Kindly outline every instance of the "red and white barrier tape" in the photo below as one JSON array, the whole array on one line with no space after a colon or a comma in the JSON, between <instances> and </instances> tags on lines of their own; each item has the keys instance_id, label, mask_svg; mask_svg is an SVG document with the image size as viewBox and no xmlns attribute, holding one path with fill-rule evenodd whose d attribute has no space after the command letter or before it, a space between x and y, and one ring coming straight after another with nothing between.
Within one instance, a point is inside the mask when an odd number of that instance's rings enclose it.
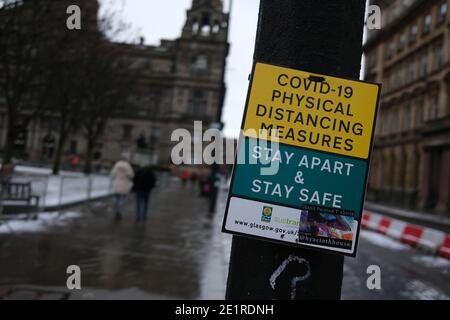
<instances>
[{"instance_id":1,"label":"red and white barrier tape","mask_svg":"<svg viewBox=\"0 0 450 320\"><path fill-rule=\"evenodd\" d=\"M413 224L408 223L368 211L364 211L361 223L361 227L365 229L369 229L383 234L407 244L424 249L434 254L450 259L450 234L430 228L423 227Z\"/></svg>"}]
</instances>

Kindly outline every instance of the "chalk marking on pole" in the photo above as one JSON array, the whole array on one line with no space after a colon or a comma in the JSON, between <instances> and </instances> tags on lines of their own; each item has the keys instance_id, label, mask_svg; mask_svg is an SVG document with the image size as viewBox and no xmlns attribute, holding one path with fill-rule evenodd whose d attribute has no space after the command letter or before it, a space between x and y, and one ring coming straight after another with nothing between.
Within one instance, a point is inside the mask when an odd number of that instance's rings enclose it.
<instances>
[{"instance_id":1,"label":"chalk marking on pole","mask_svg":"<svg viewBox=\"0 0 450 320\"><path fill-rule=\"evenodd\" d=\"M300 264L305 264L307 269L305 275L292 278L291 283L291 299L295 299L296 293L296 286L298 282L305 280L310 277L310 266L309 262L305 259L291 254L288 258L284 260L280 266L273 272L269 279L271 287L274 291L276 285L276 281L279 276L286 268L292 261L296 261Z\"/></svg>"}]
</instances>

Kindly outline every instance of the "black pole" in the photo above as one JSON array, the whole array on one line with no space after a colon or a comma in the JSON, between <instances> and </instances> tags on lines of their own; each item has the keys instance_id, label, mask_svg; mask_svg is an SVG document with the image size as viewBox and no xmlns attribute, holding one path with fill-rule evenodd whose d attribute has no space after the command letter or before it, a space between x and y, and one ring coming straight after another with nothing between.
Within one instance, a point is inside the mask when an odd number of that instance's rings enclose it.
<instances>
[{"instance_id":1,"label":"black pole","mask_svg":"<svg viewBox=\"0 0 450 320\"><path fill-rule=\"evenodd\" d=\"M229 53L229 34L231 15L233 3L233 0L230 0L229 5L226 24L225 42L225 50L223 58L223 63L221 79L221 87L219 103L220 104L217 110L216 119L216 123L220 123L220 130L223 130L222 115L224 105L225 101L226 87L225 83L226 67L227 58ZM217 174L219 173L219 167L217 163L213 163L211 170L211 175L209 180L213 182L213 185L210 185L210 189L208 197L209 199L209 213L210 215L214 213L217 201L218 189L216 185Z\"/></svg>"},{"instance_id":2,"label":"black pole","mask_svg":"<svg viewBox=\"0 0 450 320\"><path fill-rule=\"evenodd\" d=\"M261 0L254 58L256 61L323 74L358 79L361 66L362 42L364 24L365 0ZM231 254L226 299L340 299L343 271L343 256L266 242L234 235Z\"/></svg>"},{"instance_id":3,"label":"black pole","mask_svg":"<svg viewBox=\"0 0 450 320\"><path fill-rule=\"evenodd\" d=\"M220 104L217 110L216 117L216 122L223 124L222 123L222 116L225 99L226 90L227 90L225 83L226 69L227 58L229 53L230 47L229 42L229 34L231 17L233 2L233 0L230 0L229 5L227 16L226 26L225 41L225 49L223 59L223 63L221 79L222 79L221 84L219 103ZM221 129L222 131L222 126Z\"/></svg>"}]
</instances>

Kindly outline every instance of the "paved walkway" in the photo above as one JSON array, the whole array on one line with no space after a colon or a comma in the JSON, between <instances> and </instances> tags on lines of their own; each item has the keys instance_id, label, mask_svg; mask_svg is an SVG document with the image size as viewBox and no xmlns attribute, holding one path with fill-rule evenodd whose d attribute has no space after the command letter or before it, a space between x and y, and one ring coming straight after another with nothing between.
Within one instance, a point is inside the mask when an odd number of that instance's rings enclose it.
<instances>
[{"instance_id":1,"label":"paved walkway","mask_svg":"<svg viewBox=\"0 0 450 320\"><path fill-rule=\"evenodd\" d=\"M207 211L207 200L198 196L197 185L191 184L181 185L176 179L172 178L154 192L150 202L149 217L146 223L136 223L134 215L133 198L128 199L123 220L118 222L113 221L112 200L104 200L91 205L69 210L81 212L81 216L65 224L50 226L43 231L35 233L0 234L0 298L26 298L45 299L49 298L90 299L108 298L159 299L223 299L225 290L227 257L223 244L225 235L219 233L222 216L208 216ZM83 290L67 292L66 286L66 268L70 265L79 265L82 273L81 282Z\"/></svg>"},{"instance_id":2,"label":"paved walkway","mask_svg":"<svg viewBox=\"0 0 450 320\"><path fill-rule=\"evenodd\" d=\"M449 215L441 215L430 213L421 212L399 208L388 205L366 201L365 204L365 208L370 211L372 211L386 215L403 221L438 230L448 233L450 233L450 219Z\"/></svg>"},{"instance_id":3,"label":"paved walkway","mask_svg":"<svg viewBox=\"0 0 450 320\"><path fill-rule=\"evenodd\" d=\"M15 234L0 231L0 298L15 299L224 299L231 236L220 232L225 197L224 189L219 197L218 213L212 217L207 214L207 200L199 197L196 188L189 184L183 187L176 179L172 179L156 190L151 200L149 220L144 224L135 223L133 201L129 199L123 221L115 222L110 199L66 211L56 223L52 214L46 214L37 225L27 224L27 228L22 224L16 225L26 232ZM379 234L364 230L361 233L357 258L345 258L342 299L450 299L450 264L447 260L431 256ZM66 268L72 264L80 265L82 274L81 279L82 291L68 291L65 285L67 277ZM380 266L382 273L382 290L369 290L366 285L368 275L367 268L372 265Z\"/></svg>"}]
</instances>

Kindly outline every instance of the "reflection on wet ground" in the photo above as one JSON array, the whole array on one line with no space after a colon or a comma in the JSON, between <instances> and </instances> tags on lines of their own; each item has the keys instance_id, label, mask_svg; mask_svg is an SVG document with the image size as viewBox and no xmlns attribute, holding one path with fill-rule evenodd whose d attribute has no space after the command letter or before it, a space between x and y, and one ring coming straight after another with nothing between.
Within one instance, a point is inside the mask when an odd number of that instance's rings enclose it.
<instances>
[{"instance_id":1,"label":"reflection on wet ground","mask_svg":"<svg viewBox=\"0 0 450 320\"><path fill-rule=\"evenodd\" d=\"M228 263L232 236L220 232L226 196L224 189L220 192L217 213L212 217L207 214L207 199L199 197L194 184L182 185L174 178L156 189L151 199L148 221L144 224L135 222L133 200L129 197L122 221L115 223L111 200L103 200L84 207L73 208L63 213L56 224L48 213L37 228L23 228L29 231L15 234L0 232L0 298L11 299L224 299ZM362 231L357 259L346 257L342 293L342 299L450 299L449 279L450 273L449 262L394 241L382 235ZM73 264L81 266L81 290L69 291L66 286L66 268ZM382 290L369 290L366 283L368 277L367 267L373 265L381 266L382 274Z\"/></svg>"},{"instance_id":2,"label":"reflection on wet ground","mask_svg":"<svg viewBox=\"0 0 450 320\"><path fill-rule=\"evenodd\" d=\"M149 217L146 223L135 222L134 209L134 200L130 195L121 222L114 221L111 199L92 204L88 207L79 207L71 210L80 211L82 215L66 224L50 226L43 231L38 232L11 234L0 234L0 295L27 297L34 294L34 298L67 298L65 285L67 279L66 268L70 265L78 265L81 269L82 290L78 292L71 292L69 298L145 298L156 299L223 299L224 295L226 275L226 253L223 245L224 237L220 232L221 216L208 216L207 211L207 199L200 197L196 184L181 185L176 179L171 179L155 190L150 200Z\"/></svg>"}]
</instances>

